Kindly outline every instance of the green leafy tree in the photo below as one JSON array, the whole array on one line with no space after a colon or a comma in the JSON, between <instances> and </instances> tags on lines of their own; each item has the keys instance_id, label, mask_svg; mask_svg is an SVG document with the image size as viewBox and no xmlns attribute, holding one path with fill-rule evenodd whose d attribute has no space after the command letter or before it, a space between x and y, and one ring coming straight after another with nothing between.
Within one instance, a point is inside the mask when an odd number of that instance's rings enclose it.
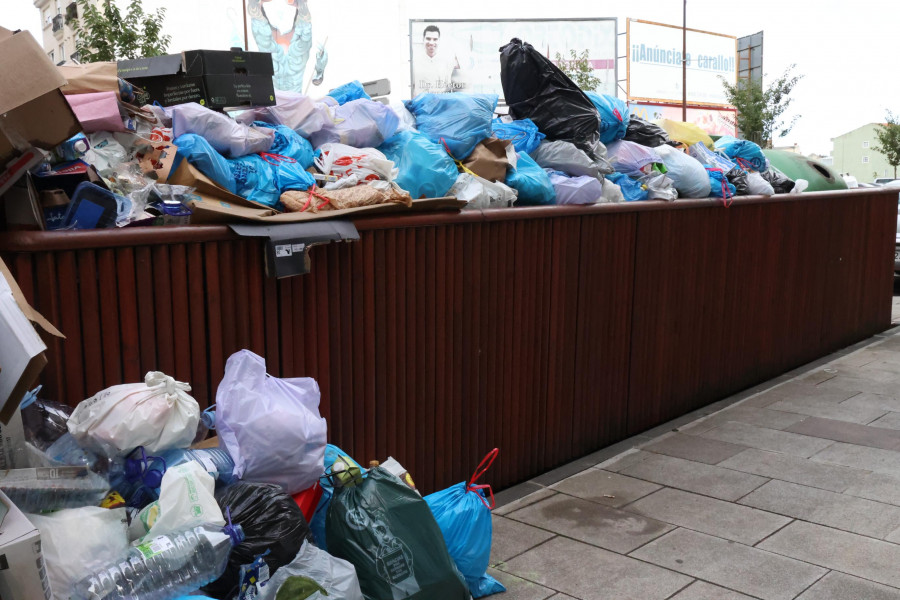
<instances>
[{"instance_id":1,"label":"green leafy tree","mask_svg":"<svg viewBox=\"0 0 900 600\"><path fill-rule=\"evenodd\" d=\"M720 76L728 102L737 108L737 125L744 137L765 147L771 147L773 138L776 132L780 138L786 136L793 128L800 116L794 115L789 121L784 116L793 99L789 95L804 76L791 73L797 65L790 65L781 76L764 89L761 83L744 80L732 84Z\"/></svg>"},{"instance_id":2,"label":"green leafy tree","mask_svg":"<svg viewBox=\"0 0 900 600\"><path fill-rule=\"evenodd\" d=\"M556 64L577 86L583 90L590 91L594 91L602 84L602 80L594 75L594 69L590 62L588 50L584 50L580 55L574 49L570 49L570 58L566 58L559 52L556 53Z\"/></svg>"},{"instance_id":3,"label":"green leafy tree","mask_svg":"<svg viewBox=\"0 0 900 600\"><path fill-rule=\"evenodd\" d=\"M172 38L161 34L165 15L165 8L159 8L153 13L145 13L142 6L142 0L131 0L124 15L114 0L104 0L98 5L89 0L77 0L81 16L75 28L77 42L76 47L81 62L115 61L121 59L130 59L164 55Z\"/></svg>"},{"instance_id":4,"label":"green leafy tree","mask_svg":"<svg viewBox=\"0 0 900 600\"><path fill-rule=\"evenodd\" d=\"M874 148L875 151L884 155L887 161L894 168L894 178L897 179L897 169L900 164L900 119L889 111L887 113L886 123L880 125L876 128L875 133L878 143Z\"/></svg>"}]
</instances>

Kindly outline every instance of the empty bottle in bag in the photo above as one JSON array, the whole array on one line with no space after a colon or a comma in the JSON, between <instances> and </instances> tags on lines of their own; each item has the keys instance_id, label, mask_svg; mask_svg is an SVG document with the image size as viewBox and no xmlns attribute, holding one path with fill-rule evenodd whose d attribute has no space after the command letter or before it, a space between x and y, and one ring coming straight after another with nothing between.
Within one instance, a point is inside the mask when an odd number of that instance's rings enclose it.
<instances>
[{"instance_id":1,"label":"empty bottle in bag","mask_svg":"<svg viewBox=\"0 0 900 600\"><path fill-rule=\"evenodd\" d=\"M225 450L218 448L208 449L175 449L164 452L160 457L164 460L167 469L192 461L200 463L203 467L214 479L223 484L228 484L234 481L233 473L234 467L234 462L229 454Z\"/></svg>"},{"instance_id":2,"label":"empty bottle in bag","mask_svg":"<svg viewBox=\"0 0 900 600\"><path fill-rule=\"evenodd\" d=\"M17 469L0 472L0 488L18 508L25 512L32 513L96 505L105 497L109 489L108 481L102 476L83 466L66 466Z\"/></svg>"},{"instance_id":3,"label":"empty bottle in bag","mask_svg":"<svg viewBox=\"0 0 900 600\"><path fill-rule=\"evenodd\" d=\"M215 580L223 573L232 547L243 539L243 532L239 526L228 525L224 528L213 524L205 524L157 537L130 550L104 568L94 571L75 584L70 597L74 600L165 600L189 593Z\"/></svg>"}]
</instances>

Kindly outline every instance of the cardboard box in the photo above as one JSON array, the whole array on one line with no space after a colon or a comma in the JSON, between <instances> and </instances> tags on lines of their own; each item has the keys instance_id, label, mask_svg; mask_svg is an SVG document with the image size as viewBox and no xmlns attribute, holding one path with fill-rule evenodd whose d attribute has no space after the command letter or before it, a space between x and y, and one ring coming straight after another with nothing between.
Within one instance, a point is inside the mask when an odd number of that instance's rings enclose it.
<instances>
[{"instance_id":1,"label":"cardboard box","mask_svg":"<svg viewBox=\"0 0 900 600\"><path fill-rule=\"evenodd\" d=\"M66 81L49 59L41 47L28 32L14 33L0 26L0 195L6 190L36 162L34 147L49 150L81 131L80 125L59 88L66 85Z\"/></svg>"},{"instance_id":2,"label":"cardboard box","mask_svg":"<svg viewBox=\"0 0 900 600\"><path fill-rule=\"evenodd\" d=\"M247 106L270 106L275 104L274 85L274 70L271 54L264 52L247 52L238 49L227 51L203 50L186 51L182 54L118 61L118 76L146 90L151 100L167 106L189 102L196 102L212 109Z\"/></svg>"},{"instance_id":3,"label":"cardboard box","mask_svg":"<svg viewBox=\"0 0 900 600\"><path fill-rule=\"evenodd\" d=\"M36 600L41 599L50 600L52 595L48 576L42 553L40 532L10 500L6 495L0 492L0 598L15 600Z\"/></svg>"}]
</instances>

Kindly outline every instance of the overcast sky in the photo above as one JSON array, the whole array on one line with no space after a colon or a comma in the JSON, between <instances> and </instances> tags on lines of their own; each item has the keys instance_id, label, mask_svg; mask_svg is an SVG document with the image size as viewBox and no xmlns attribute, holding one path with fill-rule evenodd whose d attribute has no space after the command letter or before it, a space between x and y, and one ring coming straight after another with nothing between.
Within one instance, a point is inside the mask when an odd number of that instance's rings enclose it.
<instances>
[{"instance_id":1,"label":"overcast sky","mask_svg":"<svg viewBox=\"0 0 900 600\"><path fill-rule=\"evenodd\" d=\"M764 69L767 83L795 62L796 72L805 76L793 93L792 113L802 116L792 132L775 143L782 145L797 143L803 153L831 154L831 138L871 122L882 122L887 109L900 114L900 77L897 66L900 31L900 0L816 0L760 0L741 2L722 0L688 0L687 25L691 28L738 36L764 31ZM681 26L682 2L678 0L640 0L623 12L624 2L515 0L509 2L409 0L343 0L339 4L324 0L308 0L313 17L314 40L327 42L330 61L323 87L310 95L322 95L323 91L354 77L363 81L390 77L398 99L408 83L408 18L460 19L617 17L619 32L623 34L627 17ZM166 29L174 37L170 52L199 48L227 48L241 34L241 0L157 0L144 5L167 7ZM0 25L13 29L28 29L41 41L39 15L31 0L0 0Z\"/></svg>"}]
</instances>

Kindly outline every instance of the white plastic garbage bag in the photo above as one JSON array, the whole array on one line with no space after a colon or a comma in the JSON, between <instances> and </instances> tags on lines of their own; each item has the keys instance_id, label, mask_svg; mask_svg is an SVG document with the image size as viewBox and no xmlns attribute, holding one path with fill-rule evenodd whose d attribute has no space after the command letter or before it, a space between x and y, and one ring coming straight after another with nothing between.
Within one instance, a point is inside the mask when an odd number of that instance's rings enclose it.
<instances>
[{"instance_id":1,"label":"white plastic garbage bag","mask_svg":"<svg viewBox=\"0 0 900 600\"><path fill-rule=\"evenodd\" d=\"M748 171L748 185L751 195L774 195L775 192L773 186L767 181L763 177L760 172L752 171Z\"/></svg>"},{"instance_id":2,"label":"white plastic garbage bag","mask_svg":"<svg viewBox=\"0 0 900 600\"><path fill-rule=\"evenodd\" d=\"M225 526L225 519L214 495L215 481L202 464L191 461L175 467L168 468L162 478L159 499L141 510L137 519L133 519L129 532L129 538L133 540L141 537L148 539L204 523L211 523Z\"/></svg>"},{"instance_id":3,"label":"white plastic garbage bag","mask_svg":"<svg viewBox=\"0 0 900 600\"><path fill-rule=\"evenodd\" d=\"M560 140L550 141L544 140L535 151L531 153L531 157L543 168L557 170L573 176L589 176L596 177L600 175L612 173L613 169L609 162L604 158L606 151L605 147L594 157L589 156L586 152L570 142Z\"/></svg>"},{"instance_id":4,"label":"white plastic garbage bag","mask_svg":"<svg viewBox=\"0 0 900 600\"><path fill-rule=\"evenodd\" d=\"M663 163L668 171L666 175L673 181L676 189L681 197L688 198L707 198L710 194L710 182L708 174L702 163L688 154L668 145L661 145L655 149L662 159Z\"/></svg>"},{"instance_id":5,"label":"white plastic garbage bag","mask_svg":"<svg viewBox=\"0 0 900 600\"><path fill-rule=\"evenodd\" d=\"M557 204L561 205L570 204L594 204L601 201L603 193L603 184L597 177L585 176L570 177L557 171L550 171L548 174L556 192Z\"/></svg>"},{"instance_id":6,"label":"white plastic garbage bag","mask_svg":"<svg viewBox=\"0 0 900 600\"><path fill-rule=\"evenodd\" d=\"M278 484L292 495L315 484L324 471L324 457L327 434L326 421L319 414L320 391L317 382L311 378L281 379L267 375L264 359L248 350L242 350L230 356L226 364L224 377L217 390L216 399L216 423L219 442L229 453L235 462L234 476L248 481Z\"/></svg>"},{"instance_id":7,"label":"white plastic garbage bag","mask_svg":"<svg viewBox=\"0 0 900 600\"><path fill-rule=\"evenodd\" d=\"M109 563L126 552L128 548L126 517L125 508L109 509L91 506L80 508L66 509L43 515L31 514L26 516L40 531L43 555L54 600L68 600L70 591L74 583L82 579L93 563L99 565Z\"/></svg>"},{"instance_id":8,"label":"white plastic garbage bag","mask_svg":"<svg viewBox=\"0 0 900 600\"><path fill-rule=\"evenodd\" d=\"M81 446L110 457L123 456L139 446L144 446L148 455L174 448L186 448L192 443L200 417L199 404L189 394L190 386L160 372L147 372L144 383L126 384L110 387L79 403L67 422L68 430Z\"/></svg>"},{"instance_id":9,"label":"white plastic garbage bag","mask_svg":"<svg viewBox=\"0 0 900 600\"><path fill-rule=\"evenodd\" d=\"M368 99L357 99L331 109L331 120L325 123L321 130L312 134L310 140L315 148L327 143L340 143L359 148L377 147L396 132L399 125L399 116L388 106Z\"/></svg>"},{"instance_id":10,"label":"white plastic garbage bag","mask_svg":"<svg viewBox=\"0 0 900 600\"><path fill-rule=\"evenodd\" d=\"M469 203L463 208L470 209L504 208L513 206L518 196L517 191L500 182L493 182L469 173L461 173L447 194Z\"/></svg>"},{"instance_id":11,"label":"white plastic garbage bag","mask_svg":"<svg viewBox=\"0 0 900 600\"><path fill-rule=\"evenodd\" d=\"M638 180L648 189L648 198L652 200L656 199L668 201L673 201L678 198L678 194L673 182L670 178L663 174L657 172L653 172L643 176Z\"/></svg>"},{"instance_id":12,"label":"white plastic garbage bag","mask_svg":"<svg viewBox=\"0 0 900 600\"><path fill-rule=\"evenodd\" d=\"M224 114L213 111L196 103L188 103L171 107L173 136L177 137L187 133L197 134L206 139L213 148L226 157L233 158L268 151L274 142L275 130L266 128L253 128L238 122Z\"/></svg>"},{"instance_id":13,"label":"white plastic garbage bag","mask_svg":"<svg viewBox=\"0 0 900 600\"><path fill-rule=\"evenodd\" d=\"M312 580L327 592L327 597L320 592L313 593L307 600L359 600L363 600L362 594L355 568L350 562L335 557L304 540L300 550L292 562L279 568L265 584L259 587L259 594L256 600L275 600L279 590L290 577L304 577Z\"/></svg>"},{"instance_id":14,"label":"white plastic garbage bag","mask_svg":"<svg viewBox=\"0 0 900 600\"><path fill-rule=\"evenodd\" d=\"M325 143L320 148L321 152L315 159L315 165L321 172L327 175L334 175L340 178L344 178L356 175L360 183L376 180L392 181L397 175L398 171L393 162L386 158L384 154L373 148L357 148L335 143Z\"/></svg>"},{"instance_id":15,"label":"white plastic garbage bag","mask_svg":"<svg viewBox=\"0 0 900 600\"><path fill-rule=\"evenodd\" d=\"M614 203L625 202L625 198L620 186L605 178L604 179L602 184L603 186L602 194L604 201Z\"/></svg>"},{"instance_id":16,"label":"white plastic garbage bag","mask_svg":"<svg viewBox=\"0 0 900 600\"><path fill-rule=\"evenodd\" d=\"M307 139L314 133L320 131L330 116L328 105L317 103L307 96L296 92L276 90L275 94L276 106L256 107L244 111L235 117L235 121L249 126L255 121L260 121L275 125L285 125Z\"/></svg>"},{"instance_id":17,"label":"white plastic garbage bag","mask_svg":"<svg viewBox=\"0 0 900 600\"><path fill-rule=\"evenodd\" d=\"M408 130L416 131L416 121L415 117L406 107L403 101L396 101L391 103L390 107L396 114L399 120L397 132Z\"/></svg>"}]
</instances>

